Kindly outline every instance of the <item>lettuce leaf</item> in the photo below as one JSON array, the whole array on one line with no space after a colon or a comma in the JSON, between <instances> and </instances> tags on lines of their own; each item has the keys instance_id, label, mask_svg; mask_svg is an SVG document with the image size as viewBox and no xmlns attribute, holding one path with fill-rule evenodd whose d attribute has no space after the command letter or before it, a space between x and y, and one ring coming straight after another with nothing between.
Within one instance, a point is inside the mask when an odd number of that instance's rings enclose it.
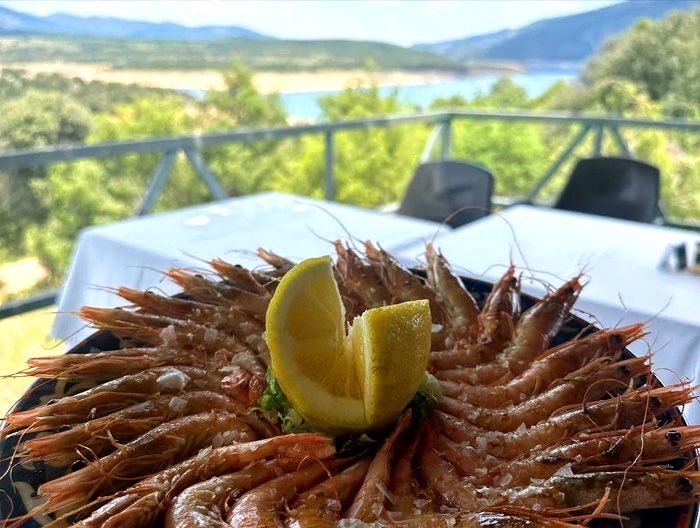
<instances>
[{"instance_id":1,"label":"lettuce leaf","mask_svg":"<svg viewBox=\"0 0 700 528\"><path fill-rule=\"evenodd\" d=\"M258 401L259 407L274 421L281 424L281 428L284 433L291 433L310 432L314 430L310 427L293 407L290 401L284 393L270 368L269 367L266 375L267 387L265 391Z\"/></svg>"},{"instance_id":2,"label":"lettuce leaf","mask_svg":"<svg viewBox=\"0 0 700 528\"><path fill-rule=\"evenodd\" d=\"M267 382L267 388L257 403L270 419L280 424L283 432L288 433L313 432L314 430L294 408L289 400L282 390L271 369L268 369L266 376ZM407 407L412 409L414 423L424 419L436 405L441 395L438 380L427 372L416 393L409 403ZM372 433L368 435L364 433L360 435L355 435L338 438L336 443L343 446L342 451L347 452L367 448L369 444L373 444L382 441L385 435Z\"/></svg>"}]
</instances>

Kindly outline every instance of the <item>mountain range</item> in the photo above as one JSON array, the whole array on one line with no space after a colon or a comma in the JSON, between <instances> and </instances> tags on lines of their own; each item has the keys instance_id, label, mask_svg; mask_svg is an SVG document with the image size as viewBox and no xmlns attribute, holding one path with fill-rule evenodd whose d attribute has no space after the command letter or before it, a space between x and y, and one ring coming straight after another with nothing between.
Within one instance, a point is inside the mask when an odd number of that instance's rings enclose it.
<instances>
[{"instance_id":1,"label":"mountain range","mask_svg":"<svg viewBox=\"0 0 700 528\"><path fill-rule=\"evenodd\" d=\"M684 10L700 5L697 0L682 0L646 1L637 0L623 2L595 10L573 15L541 20L518 29L509 29L461 39L415 45L414 48L441 54L459 62L490 61L507 61L532 66L581 63L598 51L606 39L629 28L640 18L659 19L672 10Z\"/></svg>"},{"instance_id":2,"label":"mountain range","mask_svg":"<svg viewBox=\"0 0 700 528\"><path fill-rule=\"evenodd\" d=\"M231 38L266 39L269 37L243 27L233 26L210 26L188 27L172 23L154 23L142 21L135 21L110 17L80 17L59 13L43 17L31 15L0 6L0 34L34 34L77 35L164 40L205 40Z\"/></svg>"},{"instance_id":3,"label":"mountain range","mask_svg":"<svg viewBox=\"0 0 700 528\"><path fill-rule=\"evenodd\" d=\"M628 0L602 8L573 15L541 20L523 27L441 42L418 44L410 48L374 42L319 40L282 40L238 26L213 26L189 27L171 23L156 23L105 17L79 17L60 13L47 16L35 16L0 6L0 35L23 38L6 38L0 62L9 63L47 61L83 62L103 62L117 68L175 68L196 69L200 66L219 67L234 58L247 62L255 69L283 69L362 68L368 61L380 69L439 70L465 71L465 66L479 66L507 63L526 67L579 66L599 49L608 38L626 30L642 17L657 19L674 10L684 10L700 5L700 0ZM183 64L183 57L191 57L192 63Z\"/></svg>"}]
</instances>

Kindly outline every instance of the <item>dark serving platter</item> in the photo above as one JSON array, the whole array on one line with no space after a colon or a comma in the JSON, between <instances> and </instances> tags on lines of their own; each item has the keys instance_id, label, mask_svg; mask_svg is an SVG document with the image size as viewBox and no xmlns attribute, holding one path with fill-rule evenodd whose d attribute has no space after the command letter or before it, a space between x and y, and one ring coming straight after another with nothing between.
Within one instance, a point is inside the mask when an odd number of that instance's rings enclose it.
<instances>
[{"instance_id":1,"label":"dark serving platter","mask_svg":"<svg viewBox=\"0 0 700 528\"><path fill-rule=\"evenodd\" d=\"M22 515L41 503L35 492L41 484L70 472L70 468L53 467L43 462L30 462L18 463L13 457L19 438L13 436L6 439L0 439L0 520ZM628 526L638 528L700 528L700 519L697 505L645 510L632 514ZM62 380L37 380L14 406L12 410L25 410L58 398L75 394L95 385L90 382L74 382ZM67 353L81 354L119 349L127 344L107 331L98 331ZM553 341L552 346L565 342L582 332L593 332L598 330L579 317L572 316ZM465 286L481 306L492 287L491 283L469 278L461 278ZM23 527L36 528L48 524L52 519L46 516L38 516L24 522ZM597 520L590 524L591 528L620 528L619 521ZM536 302L536 298L522 293L520 297L521 310L525 310ZM22 439L27 439L38 435L29 433ZM633 357L632 353L627 350L627 357ZM678 463L685 463L688 459L681 459ZM423 272L415 271L423 277ZM654 383L660 384L656 379Z\"/></svg>"}]
</instances>

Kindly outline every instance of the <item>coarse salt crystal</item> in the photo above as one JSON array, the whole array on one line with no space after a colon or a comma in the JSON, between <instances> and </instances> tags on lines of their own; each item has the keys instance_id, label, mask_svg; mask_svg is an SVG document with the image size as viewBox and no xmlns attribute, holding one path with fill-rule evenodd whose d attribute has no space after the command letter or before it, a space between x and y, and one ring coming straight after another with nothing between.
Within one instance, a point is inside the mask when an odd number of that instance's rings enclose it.
<instances>
[{"instance_id":1,"label":"coarse salt crystal","mask_svg":"<svg viewBox=\"0 0 700 528\"><path fill-rule=\"evenodd\" d=\"M567 463L556 471L553 476L566 477L573 477L574 475L571 469L571 464Z\"/></svg>"},{"instance_id":2,"label":"coarse salt crystal","mask_svg":"<svg viewBox=\"0 0 700 528\"><path fill-rule=\"evenodd\" d=\"M174 325L169 325L161 331L161 336L164 346L168 347L177 344L177 338Z\"/></svg>"},{"instance_id":3,"label":"coarse salt crystal","mask_svg":"<svg viewBox=\"0 0 700 528\"><path fill-rule=\"evenodd\" d=\"M218 331L216 329L212 328L206 328L204 335L204 340L205 342L210 343L216 340L218 335Z\"/></svg>"},{"instance_id":4,"label":"coarse salt crystal","mask_svg":"<svg viewBox=\"0 0 700 528\"><path fill-rule=\"evenodd\" d=\"M398 499L398 498L395 494L391 493L383 482L377 482L377 488L380 493L393 504L394 502L395 504Z\"/></svg>"},{"instance_id":5,"label":"coarse salt crystal","mask_svg":"<svg viewBox=\"0 0 700 528\"><path fill-rule=\"evenodd\" d=\"M337 524L337 528L370 528L374 525L363 522L357 519L344 518L340 520Z\"/></svg>"},{"instance_id":6,"label":"coarse salt crystal","mask_svg":"<svg viewBox=\"0 0 700 528\"><path fill-rule=\"evenodd\" d=\"M223 431L225 432L220 432L215 435L212 440L212 447L217 448L222 446L229 445L237 441L239 437L237 431Z\"/></svg>"},{"instance_id":7,"label":"coarse salt crystal","mask_svg":"<svg viewBox=\"0 0 700 528\"><path fill-rule=\"evenodd\" d=\"M170 399L170 401L168 405L169 409L175 413L179 414L183 412L187 405L187 401L176 396Z\"/></svg>"},{"instance_id":8,"label":"coarse salt crystal","mask_svg":"<svg viewBox=\"0 0 700 528\"><path fill-rule=\"evenodd\" d=\"M512 475L509 473L505 473L499 480L499 486L504 487L508 486L508 485L513 479Z\"/></svg>"},{"instance_id":9,"label":"coarse salt crystal","mask_svg":"<svg viewBox=\"0 0 700 528\"><path fill-rule=\"evenodd\" d=\"M191 380L191 378L183 372L173 367L167 367L163 373L157 378L156 382L161 388L178 391L183 390Z\"/></svg>"},{"instance_id":10,"label":"coarse salt crystal","mask_svg":"<svg viewBox=\"0 0 700 528\"><path fill-rule=\"evenodd\" d=\"M476 438L476 445L478 449L482 450L486 450L488 443L487 439L481 436Z\"/></svg>"},{"instance_id":11,"label":"coarse salt crystal","mask_svg":"<svg viewBox=\"0 0 700 528\"><path fill-rule=\"evenodd\" d=\"M414 506L418 509L422 509L424 507L430 502L428 499L421 498L417 498L413 500L413 502Z\"/></svg>"},{"instance_id":12,"label":"coarse salt crystal","mask_svg":"<svg viewBox=\"0 0 700 528\"><path fill-rule=\"evenodd\" d=\"M488 472L487 468L485 467L477 467L479 468L475 468L474 471L475 475L482 477L486 475Z\"/></svg>"},{"instance_id":13,"label":"coarse salt crystal","mask_svg":"<svg viewBox=\"0 0 700 528\"><path fill-rule=\"evenodd\" d=\"M203 460L201 459L207 458L212 451L213 450L211 446L209 446L205 448L200 450L196 457L199 460Z\"/></svg>"}]
</instances>

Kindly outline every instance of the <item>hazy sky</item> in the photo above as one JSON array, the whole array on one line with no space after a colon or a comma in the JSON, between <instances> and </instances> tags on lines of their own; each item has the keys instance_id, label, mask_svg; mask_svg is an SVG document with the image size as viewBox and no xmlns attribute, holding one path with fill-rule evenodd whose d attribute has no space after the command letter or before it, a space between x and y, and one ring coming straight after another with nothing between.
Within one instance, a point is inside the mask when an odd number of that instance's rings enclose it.
<instances>
[{"instance_id":1,"label":"hazy sky","mask_svg":"<svg viewBox=\"0 0 700 528\"><path fill-rule=\"evenodd\" d=\"M63 12L79 15L112 16L137 20L168 21L190 26L209 25L240 25L275 37L301 39L341 38L385 41L404 45L445 40L521 26L539 19L559 16L591 10L618 2L620 0L550 0L546 1L506 0L409 0L399 1L379 0L351 1L235 1L213 0L191 1L165 1L141 0L137 1L35 0L0 0L0 4L21 11L41 15Z\"/></svg>"}]
</instances>

